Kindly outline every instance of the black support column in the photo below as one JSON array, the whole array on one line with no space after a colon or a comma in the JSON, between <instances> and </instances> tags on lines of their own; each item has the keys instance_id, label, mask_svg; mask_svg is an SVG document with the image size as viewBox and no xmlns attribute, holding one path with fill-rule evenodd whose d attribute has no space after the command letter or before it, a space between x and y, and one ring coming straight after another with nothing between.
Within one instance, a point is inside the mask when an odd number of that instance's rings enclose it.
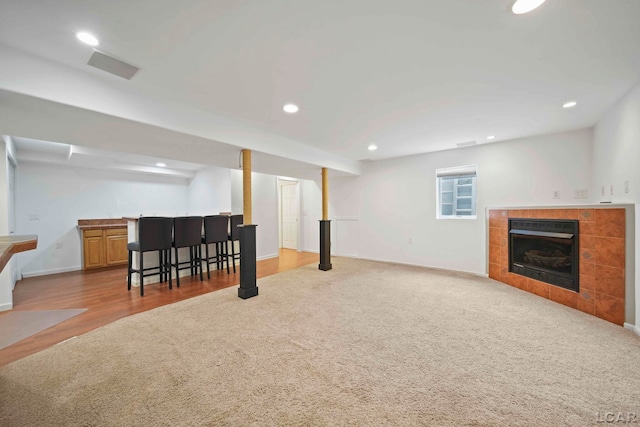
<instances>
[{"instance_id":1,"label":"black support column","mask_svg":"<svg viewBox=\"0 0 640 427\"><path fill-rule=\"evenodd\" d=\"M320 220L320 258L319 269L325 271L332 269L331 258L331 251L330 226L331 220Z\"/></svg>"},{"instance_id":2,"label":"black support column","mask_svg":"<svg viewBox=\"0 0 640 427\"><path fill-rule=\"evenodd\" d=\"M239 231L240 253L240 286L238 290L238 296L243 299L250 298L258 295L258 291L256 275L256 229L257 225L248 224L238 226Z\"/></svg>"}]
</instances>

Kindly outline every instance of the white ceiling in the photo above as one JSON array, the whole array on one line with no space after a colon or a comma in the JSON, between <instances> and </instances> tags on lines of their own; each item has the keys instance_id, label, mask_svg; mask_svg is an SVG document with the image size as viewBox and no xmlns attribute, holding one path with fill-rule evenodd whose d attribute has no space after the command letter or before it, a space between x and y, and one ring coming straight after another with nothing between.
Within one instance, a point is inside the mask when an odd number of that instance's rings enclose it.
<instances>
[{"instance_id":1,"label":"white ceiling","mask_svg":"<svg viewBox=\"0 0 640 427\"><path fill-rule=\"evenodd\" d=\"M0 9L0 43L79 70L118 88L129 90L218 117L351 160L380 159L454 148L457 143L472 141L485 144L487 135L497 135L493 142L593 126L608 108L640 81L640 0L549 0L531 14L519 16L509 13L510 0L327 0L318 2L281 0L111 0L107 2L98 0L4 0ZM101 40L100 49L142 69L130 82L85 65L93 50L75 40L75 31L90 30ZM300 112L292 116L282 112L282 106L289 101L300 105ZM578 107L566 111L560 107L567 100L577 100ZM365 148L372 143L380 148L372 153ZM177 145L173 157L183 160ZM221 141L242 147L241 141ZM267 146L261 152L273 155Z\"/></svg>"}]
</instances>

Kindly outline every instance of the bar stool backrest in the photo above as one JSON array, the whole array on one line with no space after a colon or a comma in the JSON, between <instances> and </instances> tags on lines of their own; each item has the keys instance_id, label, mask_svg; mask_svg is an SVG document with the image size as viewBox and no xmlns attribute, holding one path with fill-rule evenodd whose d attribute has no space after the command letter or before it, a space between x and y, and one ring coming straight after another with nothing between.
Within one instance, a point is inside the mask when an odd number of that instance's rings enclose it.
<instances>
[{"instance_id":1,"label":"bar stool backrest","mask_svg":"<svg viewBox=\"0 0 640 427\"><path fill-rule=\"evenodd\" d=\"M200 216L190 216L186 217L174 217L174 243L175 247L187 247L200 245L202 236L202 228L203 218Z\"/></svg>"},{"instance_id":2,"label":"bar stool backrest","mask_svg":"<svg viewBox=\"0 0 640 427\"><path fill-rule=\"evenodd\" d=\"M172 238L173 218L157 217L142 217L138 219L140 249L142 252L169 249L171 248Z\"/></svg>"},{"instance_id":3,"label":"bar stool backrest","mask_svg":"<svg viewBox=\"0 0 640 427\"><path fill-rule=\"evenodd\" d=\"M231 215L230 218L230 235L229 239L233 241L235 241L239 240L239 231L237 227L239 225L243 224L243 215Z\"/></svg>"},{"instance_id":4,"label":"bar stool backrest","mask_svg":"<svg viewBox=\"0 0 640 427\"><path fill-rule=\"evenodd\" d=\"M204 217L204 221L205 243L210 243L223 242L228 240L228 236L229 216L225 215L211 215Z\"/></svg>"}]
</instances>

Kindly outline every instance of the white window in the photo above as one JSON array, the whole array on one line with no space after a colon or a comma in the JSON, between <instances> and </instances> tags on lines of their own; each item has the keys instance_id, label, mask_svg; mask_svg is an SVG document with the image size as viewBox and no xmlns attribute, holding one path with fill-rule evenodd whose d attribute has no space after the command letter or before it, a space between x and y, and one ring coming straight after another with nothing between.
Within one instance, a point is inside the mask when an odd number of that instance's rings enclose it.
<instances>
[{"instance_id":1,"label":"white window","mask_svg":"<svg viewBox=\"0 0 640 427\"><path fill-rule=\"evenodd\" d=\"M466 166L442 169L436 169L437 191L437 218L467 218L476 219L476 165Z\"/></svg>"}]
</instances>

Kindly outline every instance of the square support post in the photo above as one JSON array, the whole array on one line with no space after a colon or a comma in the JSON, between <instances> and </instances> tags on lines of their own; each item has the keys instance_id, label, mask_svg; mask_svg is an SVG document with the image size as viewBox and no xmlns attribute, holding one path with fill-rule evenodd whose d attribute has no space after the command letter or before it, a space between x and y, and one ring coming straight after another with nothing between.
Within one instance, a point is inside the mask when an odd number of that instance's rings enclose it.
<instances>
[{"instance_id":1,"label":"square support post","mask_svg":"<svg viewBox=\"0 0 640 427\"><path fill-rule=\"evenodd\" d=\"M256 229L257 225L250 224L238 225L240 248L240 286L238 290L238 298L247 299L258 295L257 279L256 272Z\"/></svg>"},{"instance_id":2,"label":"square support post","mask_svg":"<svg viewBox=\"0 0 640 427\"><path fill-rule=\"evenodd\" d=\"M320 260L319 269L325 271L332 269L331 258L331 245L330 220L320 220Z\"/></svg>"}]
</instances>

